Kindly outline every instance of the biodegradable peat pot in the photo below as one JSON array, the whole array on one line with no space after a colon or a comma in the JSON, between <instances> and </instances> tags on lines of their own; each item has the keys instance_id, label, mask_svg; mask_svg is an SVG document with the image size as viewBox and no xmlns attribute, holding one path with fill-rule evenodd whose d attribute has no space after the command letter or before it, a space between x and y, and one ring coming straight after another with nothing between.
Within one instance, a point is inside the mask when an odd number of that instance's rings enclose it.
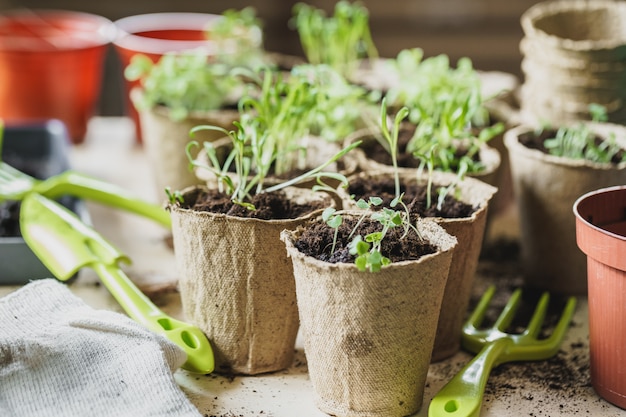
<instances>
[{"instance_id":1,"label":"biodegradable peat pot","mask_svg":"<svg viewBox=\"0 0 626 417\"><path fill-rule=\"evenodd\" d=\"M256 374L281 370L290 366L294 357L295 341L299 325L292 265L279 238L280 232L286 228L295 228L320 212L321 209L294 219L278 220L264 220L219 214L170 205L174 250L178 270L182 307L187 318L202 329L212 343L215 355L216 372L230 374ZM329 195L293 187L286 189L291 199L297 202L317 201L322 209L333 203ZM191 204L205 187L191 187L183 191L184 200Z\"/></svg>"},{"instance_id":2,"label":"biodegradable peat pot","mask_svg":"<svg viewBox=\"0 0 626 417\"><path fill-rule=\"evenodd\" d=\"M235 109L225 109L201 112L191 112L184 120L172 120L169 109L165 105L139 111L140 122L142 127L144 145L153 174L157 192L159 196L164 196L165 187L169 186L174 190L180 190L192 185L197 185L201 183L189 166L189 160L186 154L186 147L189 142L194 140L200 142L218 140L224 136L221 132L206 130L197 132L193 138L190 135L190 130L194 127L200 125L214 125L229 129L234 129L233 122L239 119L239 112ZM137 89L131 93L135 100L141 94L141 90ZM201 147L194 151L200 151Z\"/></svg>"},{"instance_id":3,"label":"biodegradable peat pot","mask_svg":"<svg viewBox=\"0 0 626 417\"><path fill-rule=\"evenodd\" d=\"M577 0L543 1L529 8L521 17L521 23L525 36L519 45L523 54L522 69L526 78L521 92L523 112L534 121L557 124L580 119L589 119L587 108L589 104L596 103L606 107L610 122L623 123L626 119L626 108L624 104L626 97L626 34L624 23L626 16L626 4L620 1L600 0L590 1Z\"/></svg>"},{"instance_id":4,"label":"biodegradable peat pot","mask_svg":"<svg viewBox=\"0 0 626 417\"><path fill-rule=\"evenodd\" d=\"M458 200L468 205L473 209L471 214L465 217L449 218L440 216L429 217L445 229L448 233L456 238L458 242L453 255L442 303L432 355L433 363L449 357L459 351L460 347L462 327L470 300L486 227L486 222L489 204L498 189L479 180L467 177L458 184ZM406 170L400 176L402 191L408 186L426 187L427 175L417 176L416 171L410 172ZM370 184L392 179L390 172L379 172L373 171L360 173L348 178L351 184L355 178L359 178ZM446 186L456 181L456 175L451 173L433 172L433 185L438 186ZM343 197L342 203L345 208L356 208L355 201L349 197L354 191L339 189L338 194ZM356 196L367 200L371 196ZM405 204L409 205L410 201L406 199Z\"/></svg>"},{"instance_id":5,"label":"biodegradable peat pot","mask_svg":"<svg viewBox=\"0 0 626 417\"><path fill-rule=\"evenodd\" d=\"M521 125L506 132L505 143L508 149L511 166L514 192L520 223L521 260L525 283L531 287L564 294L583 295L587 293L586 258L577 247L575 222L571 212L572 206L578 197L592 190L626 183L626 163L614 164L601 164L583 160L577 160L549 155L539 150L526 147L519 140L526 135L534 135L535 128L528 125ZM616 133L616 139L620 140L626 136L626 128L611 124L589 123L592 131L606 138L610 132Z\"/></svg>"},{"instance_id":6,"label":"biodegradable peat pot","mask_svg":"<svg viewBox=\"0 0 626 417\"><path fill-rule=\"evenodd\" d=\"M40 10L21 9L0 12L0 115L5 121L19 123L30 122L40 123L53 118L62 120L66 126L73 143L80 143L84 141L89 119L95 114L100 93L105 53L109 44L115 36L115 29L111 21L101 16L85 13L60 10Z\"/></svg>"},{"instance_id":7,"label":"biodegradable peat pot","mask_svg":"<svg viewBox=\"0 0 626 417\"><path fill-rule=\"evenodd\" d=\"M577 199L573 207L575 216L577 244L587 258L587 265L591 380L594 388L604 399L626 410L626 320L626 185L593 190Z\"/></svg>"},{"instance_id":8,"label":"biodegradable peat pot","mask_svg":"<svg viewBox=\"0 0 626 417\"><path fill-rule=\"evenodd\" d=\"M414 261L394 262L378 272L360 272L353 263L328 263L303 254L293 245L303 228L280 233L294 266L297 296L305 352L317 407L328 414L341 417L400 417L416 413L421 406L441 302L452 254L456 241L434 222L425 219L417 224L424 238L440 250Z\"/></svg>"}]
</instances>

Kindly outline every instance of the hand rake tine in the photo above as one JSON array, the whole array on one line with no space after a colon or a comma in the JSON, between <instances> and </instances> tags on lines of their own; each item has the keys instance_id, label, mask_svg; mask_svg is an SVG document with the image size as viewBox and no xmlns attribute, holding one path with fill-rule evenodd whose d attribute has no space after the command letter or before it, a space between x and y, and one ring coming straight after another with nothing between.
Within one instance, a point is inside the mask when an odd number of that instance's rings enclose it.
<instances>
[{"instance_id":1,"label":"hand rake tine","mask_svg":"<svg viewBox=\"0 0 626 417\"><path fill-rule=\"evenodd\" d=\"M521 298L521 289L516 289L513 293L509 299L502 312L494 324L494 328L495 328L503 332L505 332L507 328L510 324L519 306Z\"/></svg>"},{"instance_id":2,"label":"hand rake tine","mask_svg":"<svg viewBox=\"0 0 626 417\"><path fill-rule=\"evenodd\" d=\"M576 297L569 297L562 314L550 337L542 341L542 342L552 354L556 354L567 331L572 317L575 311L577 301Z\"/></svg>"},{"instance_id":3,"label":"hand rake tine","mask_svg":"<svg viewBox=\"0 0 626 417\"><path fill-rule=\"evenodd\" d=\"M464 327L468 330L472 327L476 329L480 326L484 318L491 300L492 299L496 289L495 286L489 286L482 296L474 310L473 310Z\"/></svg>"},{"instance_id":4,"label":"hand rake tine","mask_svg":"<svg viewBox=\"0 0 626 417\"><path fill-rule=\"evenodd\" d=\"M547 311L549 300L549 293L546 292L542 294L529 323L526 330L525 329L524 334L536 338L539 334Z\"/></svg>"}]
</instances>

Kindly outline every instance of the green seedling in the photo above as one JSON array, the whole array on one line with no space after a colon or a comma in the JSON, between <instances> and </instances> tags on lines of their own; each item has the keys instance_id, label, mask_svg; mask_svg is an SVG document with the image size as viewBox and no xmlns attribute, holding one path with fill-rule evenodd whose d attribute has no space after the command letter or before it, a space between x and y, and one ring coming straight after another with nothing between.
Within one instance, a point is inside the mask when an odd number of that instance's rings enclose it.
<instances>
[{"instance_id":1,"label":"green seedling","mask_svg":"<svg viewBox=\"0 0 626 417\"><path fill-rule=\"evenodd\" d=\"M179 190L172 191L170 187L166 187L165 190L166 195L170 204L180 204L184 203L184 198L182 194Z\"/></svg>"},{"instance_id":2,"label":"green seedling","mask_svg":"<svg viewBox=\"0 0 626 417\"><path fill-rule=\"evenodd\" d=\"M626 150L617 143L614 133L602 141L596 141L596 135L589 126L583 123L580 123L572 126L564 126L558 129L554 137L543 140L544 147L548 150L551 155L573 159L583 160L583 159L599 163L612 163L616 159L622 162L626 161ZM597 104L591 104L589 108L592 120L595 122L606 122L608 118L605 107ZM541 134L540 130L535 134Z\"/></svg>"},{"instance_id":3,"label":"green seedling","mask_svg":"<svg viewBox=\"0 0 626 417\"><path fill-rule=\"evenodd\" d=\"M327 16L324 11L304 3L297 3L293 9L293 17L290 23L297 30L302 48L309 63L314 64L327 64L345 76L349 76L357 67L360 59L365 57L374 58L378 57L378 52L372 38L369 23L369 11L360 3L341 0L335 4L333 16Z\"/></svg>"},{"instance_id":4,"label":"green seedling","mask_svg":"<svg viewBox=\"0 0 626 417\"><path fill-rule=\"evenodd\" d=\"M186 152L191 168L196 167L206 169L215 174L221 190L225 190L231 197L232 201L251 210L256 209L253 205L247 202L253 193L273 192L315 178L317 185L312 190L322 189L327 190L332 189L324 183L324 178L332 178L343 184L347 183L345 176L339 173L323 171L330 165L336 162L351 150L359 146L361 142L356 142L345 147L321 164L301 174L271 186L267 187L265 183L270 167L274 165L280 154L276 148L269 160L262 157L265 153L263 148L269 145L263 132L259 132L259 120L249 114L243 114L240 121L234 123L236 130L228 130L219 126L209 125L202 125L194 127L191 131L191 135L202 130L212 130L221 132L231 139L232 148L225 160L221 163L213 146L205 143L204 148L208 153L208 164L202 164L196 159L192 157L192 149L199 146L198 141L191 141L186 148ZM229 169L234 164L234 175ZM267 164L262 167L258 164Z\"/></svg>"},{"instance_id":5,"label":"green seedling","mask_svg":"<svg viewBox=\"0 0 626 417\"><path fill-rule=\"evenodd\" d=\"M336 245L338 233L338 230L342 223L343 219L341 215L336 213L336 209L333 207L328 207L323 211L322 215L322 219L330 228L334 229L334 233L333 242L331 249L331 253L335 252Z\"/></svg>"},{"instance_id":6,"label":"green seedling","mask_svg":"<svg viewBox=\"0 0 626 417\"><path fill-rule=\"evenodd\" d=\"M488 112L483 104L480 78L469 57L458 60L456 68L452 68L447 55L440 55L424 59L422 50L418 48L401 51L392 62L390 70L397 74L398 82L388 92L386 96L390 105L394 107L407 106L410 110L408 120L417 126L415 132L407 147L407 152L422 156L432 154L435 169L457 173L464 166L463 170L469 173L475 173L484 170L484 165L474 157L484 144L504 130L504 125L500 123L489 126Z\"/></svg>"},{"instance_id":7,"label":"green seedling","mask_svg":"<svg viewBox=\"0 0 626 417\"><path fill-rule=\"evenodd\" d=\"M392 131L389 130L387 123L387 109L386 98L383 98L381 106L381 125L383 136L387 143L387 148L390 154L394 171L394 176L395 194L397 198L400 194L400 184L397 159L398 149L398 139L401 122L408 116L410 110L406 107L402 107L397 113L394 119Z\"/></svg>"}]
</instances>

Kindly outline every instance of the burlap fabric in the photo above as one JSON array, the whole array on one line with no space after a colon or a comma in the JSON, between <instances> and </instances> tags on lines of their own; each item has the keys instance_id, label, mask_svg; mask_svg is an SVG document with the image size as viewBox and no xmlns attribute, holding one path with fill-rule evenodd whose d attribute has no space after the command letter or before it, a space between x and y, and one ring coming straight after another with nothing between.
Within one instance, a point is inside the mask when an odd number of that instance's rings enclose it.
<instances>
[{"instance_id":1,"label":"burlap fabric","mask_svg":"<svg viewBox=\"0 0 626 417\"><path fill-rule=\"evenodd\" d=\"M233 128L232 122L239 119L239 113L235 110L218 110L206 112L193 112L186 118L180 121L171 121L168 109L162 105L148 110L138 110L144 145L153 174L156 190L159 196L165 196L164 190L168 186L175 190L181 190L186 187L200 183L189 166L189 161L186 154L186 146L190 141L195 140L201 144L205 141L213 141L225 136L221 133L216 131L204 131L196 133L194 137L190 137L190 130L194 127L200 125L216 125L229 129ZM140 89L134 89L131 96L141 95ZM202 145L194 150L195 154L202 149Z\"/></svg>"},{"instance_id":2,"label":"burlap fabric","mask_svg":"<svg viewBox=\"0 0 626 417\"><path fill-rule=\"evenodd\" d=\"M599 188L626 183L626 163L614 164L600 164L582 160L576 160L548 155L540 151L527 148L519 142L519 135L535 131L535 127L528 125L521 125L505 133L505 142L510 156L515 198L519 215L521 255L525 282L532 287L564 294L583 295L587 293L586 258L577 246L575 232L575 218L572 211L573 205L577 198L588 192ZM605 138L609 132L615 132L622 145L626 136L626 129L620 125L589 123L593 130Z\"/></svg>"},{"instance_id":3,"label":"burlap fabric","mask_svg":"<svg viewBox=\"0 0 626 417\"><path fill-rule=\"evenodd\" d=\"M248 219L172 207L172 231L183 310L186 317L203 330L213 345L217 373L256 374L286 369L292 363L296 337L299 325L292 265L279 238L280 232L286 228L295 228L316 213L293 220L266 220ZM306 190L290 189L290 192L305 198L323 199L330 202L329 197Z\"/></svg>"},{"instance_id":4,"label":"burlap fabric","mask_svg":"<svg viewBox=\"0 0 626 417\"><path fill-rule=\"evenodd\" d=\"M294 238L302 231L284 231L281 235L294 265L297 295L305 352L317 407L328 414L342 417L359 416L401 417L415 413L422 406L424 389L434 340L439 311L452 254L456 241L434 222L424 221L419 227L426 239L440 248L441 252L426 256L417 261L397 262L376 273L359 272L353 264L330 264L303 255L293 245Z\"/></svg>"},{"instance_id":5,"label":"burlap fabric","mask_svg":"<svg viewBox=\"0 0 626 417\"><path fill-rule=\"evenodd\" d=\"M431 218L457 239L457 245L453 255L440 313L432 356L432 362L443 360L460 350L461 332L469 303L486 227L487 215L491 200L498 190L494 187L474 178L467 177L457 186L459 200L477 209L470 217L460 218ZM401 185L415 184L419 180L426 184L427 175L422 175L418 178L416 171L411 172L404 170L401 174ZM456 179L456 175L451 173L433 172L434 185L447 186ZM359 176L374 182L378 178L391 176L388 172L364 172L349 178ZM338 190L339 195L343 197L343 207L355 209L355 203L344 190Z\"/></svg>"}]
</instances>

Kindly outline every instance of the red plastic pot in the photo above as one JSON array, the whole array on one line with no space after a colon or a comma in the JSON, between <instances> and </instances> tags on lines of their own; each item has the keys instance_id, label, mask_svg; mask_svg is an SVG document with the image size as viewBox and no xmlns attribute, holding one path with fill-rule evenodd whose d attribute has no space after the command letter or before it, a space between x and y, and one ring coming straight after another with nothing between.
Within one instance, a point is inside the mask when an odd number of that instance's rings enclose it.
<instances>
[{"instance_id":1,"label":"red plastic pot","mask_svg":"<svg viewBox=\"0 0 626 417\"><path fill-rule=\"evenodd\" d=\"M94 115L101 89L104 56L108 45L114 38L115 29L111 21L103 17L87 13L59 10L6 10L0 14L0 117L9 123L58 118L64 122L74 144L84 141L89 119Z\"/></svg>"},{"instance_id":2,"label":"red plastic pot","mask_svg":"<svg viewBox=\"0 0 626 417\"><path fill-rule=\"evenodd\" d=\"M164 53L195 49L202 47L211 55L213 47L212 43L207 37L207 30L213 22L221 17L221 15L201 13L150 13L125 17L114 22L118 30L118 36L113 43L120 59L123 69L128 65L135 54L140 53L146 55L156 63ZM133 120L135 124L137 141L141 142L141 132L138 114L130 99L130 91L135 87L139 86L139 82L133 82L125 81L124 87L126 102L126 112Z\"/></svg>"},{"instance_id":3,"label":"red plastic pot","mask_svg":"<svg viewBox=\"0 0 626 417\"><path fill-rule=\"evenodd\" d=\"M591 380L594 388L600 396L619 407L626 409L626 186L617 186L596 190L581 196L574 204L574 212L576 219L576 233L578 246L587 256Z\"/></svg>"}]
</instances>

